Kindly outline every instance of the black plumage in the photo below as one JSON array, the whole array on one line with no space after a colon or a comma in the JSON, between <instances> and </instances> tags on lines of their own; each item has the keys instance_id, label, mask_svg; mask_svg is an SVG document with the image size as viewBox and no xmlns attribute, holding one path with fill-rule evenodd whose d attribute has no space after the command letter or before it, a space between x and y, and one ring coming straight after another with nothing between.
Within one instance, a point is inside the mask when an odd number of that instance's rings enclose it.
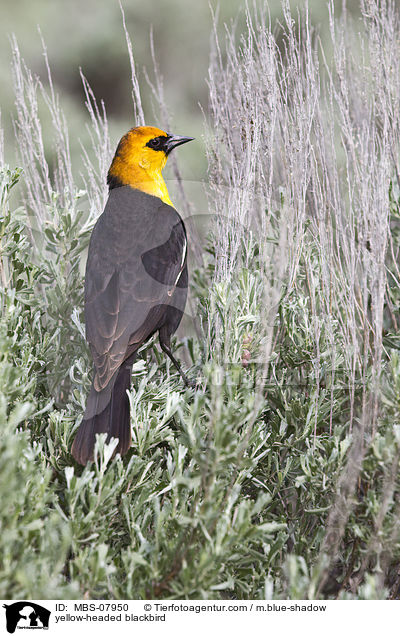
<instances>
[{"instance_id":1,"label":"black plumage","mask_svg":"<svg viewBox=\"0 0 400 636\"><path fill-rule=\"evenodd\" d=\"M72 454L78 463L85 464L92 459L96 433L103 433L119 438L117 451L124 455L131 445L129 402L126 392L130 385L132 365L139 347L158 330L161 347L180 369L170 349L170 338L180 323L186 302L188 284L186 231L182 220L176 210L159 198L128 186L112 187L104 212L96 223L90 241L85 282L85 312L86 334L94 361L94 377L83 419L72 447Z\"/></svg>"}]
</instances>

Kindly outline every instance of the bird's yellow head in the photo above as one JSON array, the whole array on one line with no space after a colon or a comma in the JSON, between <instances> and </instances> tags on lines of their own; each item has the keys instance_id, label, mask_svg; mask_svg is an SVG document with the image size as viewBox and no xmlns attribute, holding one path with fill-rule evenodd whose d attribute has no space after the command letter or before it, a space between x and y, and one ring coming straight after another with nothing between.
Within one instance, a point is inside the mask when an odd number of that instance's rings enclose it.
<instances>
[{"instance_id":1,"label":"bird's yellow head","mask_svg":"<svg viewBox=\"0 0 400 636\"><path fill-rule=\"evenodd\" d=\"M120 141L108 173L107 182L111 188L128 185L160 198L167 204L172 205L167 188L161 173L166 163L168 155L172 149L189 141L194 138L173 135L169 134L156 127L142 126L131 129Z\"/></svg>"}]
</instances>

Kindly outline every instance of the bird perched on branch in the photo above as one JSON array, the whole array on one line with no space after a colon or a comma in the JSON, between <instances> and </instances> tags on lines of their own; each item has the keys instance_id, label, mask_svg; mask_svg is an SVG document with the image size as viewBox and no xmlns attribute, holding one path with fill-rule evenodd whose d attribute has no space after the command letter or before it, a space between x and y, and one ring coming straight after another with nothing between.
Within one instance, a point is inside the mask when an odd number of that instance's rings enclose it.
<instances>
[{"instance_id":1,"label":"bird perched on branch","mask_svg":"<svg viewBox=\"0 0 400 636\"><path fill-rule=\"evenodd\" d=\"M85 278L85 311L86 335L94 361L94 376L83 419L72 446L72 453L76 461L84 465L93 458L96 433L107 433L109 438L119 438L117 450L123 456L131 446L131 435L129 401L127 393L131 380L131 368L138 350L143 343L158 331L161 348L170 358L180 373L185 383L190 384L171 350L170 338L180 323L186 302L188 282L187 259L187 241L184 223L171 202L162 173L170 151L194 138L168 134L155 127L144 126L131 129L120 141L108 173L109 197L103 213L98 220L91 235Z\"/></svg>"}]
</instances>

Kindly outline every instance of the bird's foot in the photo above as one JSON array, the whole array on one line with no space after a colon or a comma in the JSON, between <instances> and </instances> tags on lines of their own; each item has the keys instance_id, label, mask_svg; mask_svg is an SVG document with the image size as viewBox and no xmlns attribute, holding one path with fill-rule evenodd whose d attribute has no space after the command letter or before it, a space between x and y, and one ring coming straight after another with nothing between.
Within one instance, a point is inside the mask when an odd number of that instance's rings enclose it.
<instances>
[{"instance_id":1,"label":"bird's foot","mask_svg":"<svg viewBox=\"0 0 400 636\"><path fill-rule=\"evenodd\" d=\"M189 388L196 389L198 384L197 379L189 379L186 377L185 385Z\"/></svg>"}]
</instances>

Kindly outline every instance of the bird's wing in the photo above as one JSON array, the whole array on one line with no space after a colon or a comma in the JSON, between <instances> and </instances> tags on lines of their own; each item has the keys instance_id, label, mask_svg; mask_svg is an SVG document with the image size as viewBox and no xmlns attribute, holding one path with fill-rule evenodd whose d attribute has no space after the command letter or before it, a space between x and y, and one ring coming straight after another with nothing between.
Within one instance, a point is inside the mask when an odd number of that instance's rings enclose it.
<instances>
[{"instance_id":1,"label":"bird's wing","mask_svg":"<svg viewBox=\"0 0 400 636\"><path fill-rule=\"evenodd\" d=\"M96 371L95 387L98 391L105 387L126 356L128 345L137 342L142 342L156 330L167 305L171 303L174 290L180 278L186 262L186 232L182 221L176 210L155 197L126 186L111 190L105 210L95 225L90 242L85 281L85 304L86 336L91 348Z\"/></svg>"}]
</instances>

